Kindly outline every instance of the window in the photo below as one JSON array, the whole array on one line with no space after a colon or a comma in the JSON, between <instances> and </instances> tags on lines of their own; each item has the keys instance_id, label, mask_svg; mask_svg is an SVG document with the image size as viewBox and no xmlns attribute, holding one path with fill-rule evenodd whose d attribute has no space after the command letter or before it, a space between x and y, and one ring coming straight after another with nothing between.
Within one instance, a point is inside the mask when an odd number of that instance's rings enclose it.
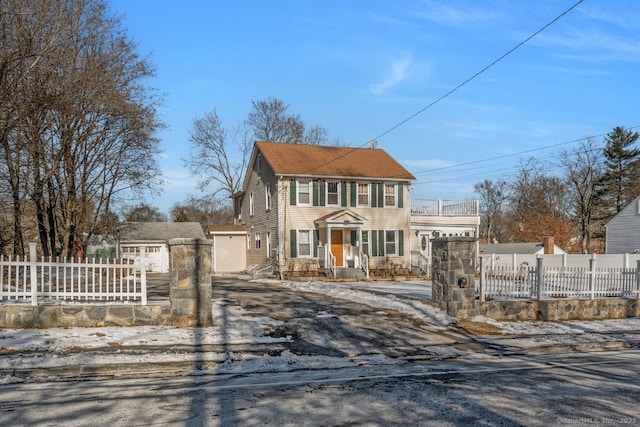
<instances>
[{"instance_id":1,"label":"window","mask_svg":"<svg viewBox=\"0 0 640 427\"><path fill-rule=\"evenodd\" d=\"M249 197L249 215L252 216L254 215L254 201L253 192L250 192Z\"/></svg>"},{"instance_id":2,"label":"window","mask_svg":"<svg viewBox=\"0 0 640 427\"><path fill-rule=\"evenodd\" d=\"M297 183L298 195L297 205L310 205L310 188L311 182L308 180L299 180Z\"/></svg>"},{"instance_id":3,"label":"window","mask_svg":"<svg viewBox=\"0 0 640 427\"><path fill-rule=\"evenodd\" d=\"M266 183L265 186L265 207L266 211L269 211L271 207L271 187L270 183Z\"/></svg>"},{"instance_id":4,"label":"window","mask_svg":"<svg viewBox=\"0 0 640 427\"><path fill-rule=\"evenodd\" d=\"M303 257L307 256L311 256L311 230L298 230L298 256Z\"/></svg>"},{"instance_id":5,"label":"window","mask_svg":"<svg viewBox=\"0 0 640 427\"><path fill-rule=\"evenodd\" d=\"M335 181L329 181L326 183L327 193L327 206L335 206L339 205L340 198L339 195L339 182Z\"/></svg>"},{"instance_id":6,"label":"window","mask_svg":"<svg viewBox=\"0 0 640 427\"><path fill-rule=\"evenodd\" d=\"M257 155L256 163L256 167L258 172L262 171L262 155L260 154Z\"/></svg>"},{"instance_id":7,"label":"window","mask_svg":"<svg viewBox=\"0 0 640 427\"><path fill-rule=\"evenodd\" d=\"M363 253L365 254L369 254L369 231L364 231L363 229L362 234L362 239L361 248Z\"/></svg>"},{"instance_id":8,"label":"window","mask_svg":"<svg viewBox=\"0 0 640 427\"><path fill-rule=\"evenodd\" d=\"M360 206L369 206L369 187L370 189L369 183L358 183L357 186L357 205Z\"/></svg>"},{"instance_id":9,"label":"window","mask_svg":"<svg viewBox=\"0 0 640 427\"><path fill-rule=\"evenodd\" d=\"M261 247L261 239L260 232L256 232L254 236L255 236L255 249L260 249Z\"/></svg>"},{"instance_id":10,"label":"window","mask_svg":"<svg viewBox=\"0 0 640 427\"><path fill-rule=\"evenodd\" d=\"M387 207L395 207L396 205L396 185L394 184L385 184L384 188L385 194L385 199L384 206Z\"/></svg>"},{"instance_id":11,"label":"window","mask_svg":"<svg viewBox=\"0 0 640 427\"><path fill-rule=\"evenodd\" d=\"M386 230L385 233L385 254L388 255L396 255L396 231L394 230Z\"/></svg>"}]
</instances>

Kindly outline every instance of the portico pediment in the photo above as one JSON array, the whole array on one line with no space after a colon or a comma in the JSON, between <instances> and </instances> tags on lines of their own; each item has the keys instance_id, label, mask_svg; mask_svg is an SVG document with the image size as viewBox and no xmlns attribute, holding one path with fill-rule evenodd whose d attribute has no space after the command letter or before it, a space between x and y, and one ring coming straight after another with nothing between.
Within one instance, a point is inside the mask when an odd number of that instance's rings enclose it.
<instances>
[{"instance_id":1,"label":"portico pediment","mask_svg":"<svg viewBox=\"0 0 640 427\"><path fill-rule=\"evenodd\" d=\"M361 226L368 221L366 218L348 209L343 209L331 213L319 218L314 221L317 226L321 228L328 227L346 227Z\"/></svg>"}]
</instances>

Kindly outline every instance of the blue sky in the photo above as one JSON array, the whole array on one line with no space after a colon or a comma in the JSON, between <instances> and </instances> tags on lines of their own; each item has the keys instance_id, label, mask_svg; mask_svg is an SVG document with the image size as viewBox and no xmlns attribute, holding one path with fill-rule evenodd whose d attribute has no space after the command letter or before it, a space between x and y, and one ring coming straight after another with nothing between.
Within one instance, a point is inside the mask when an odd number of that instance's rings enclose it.
<instances>
[{"instance_id":1,"label":"blue sky","mask_svg":"<svg viewBox=\"0 0 640 427\"><path fill-rule=\"evenodd\" d=\"M162 198L146 200L167 213L174 203L184 201L188 194L200 195L182 162L189 151L191 120L215 109L228 128L246 119L253 99L277 97L289 105L289 113L297 113L310 126L320 125L328 130L330 139L355 148L377 138L379 148L384 149L417 177L412 198L455 199L477 198L472 185L485 179L510 178L517 170L520 160L532 155L552 165L559 150L576 147L580 138L595 136L598 143L614 126L640 127L640 2L633 0L586 0L540 34L459 89L400 126L378 138L382 134L429 105L497 59L572 6L578 0L524 1L485 0L435 1L219 1L107 0L111 13L121 15L129 36L138 44L138 53L150 56L158 75L149 84L166 95L159 115L168 127L159 134L163 154L161 161L166 183Z\"/></svg>"}]
</instances>

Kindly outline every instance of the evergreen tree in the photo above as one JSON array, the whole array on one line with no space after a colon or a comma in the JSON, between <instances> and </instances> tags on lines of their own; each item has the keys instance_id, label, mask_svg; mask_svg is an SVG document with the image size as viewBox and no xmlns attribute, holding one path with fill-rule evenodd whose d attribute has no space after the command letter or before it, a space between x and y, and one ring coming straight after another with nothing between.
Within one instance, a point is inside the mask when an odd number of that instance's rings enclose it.
<instances>
[{"instance_id":1,"label":"evergreen tree","mask_svg":"<svg viewBox=\"0 0 640 427\"><path fill-rule=\"evenodd\" d=\"M604 167L604 173L597 185L597 200L600 213L599 218L605 222L619 212L635 198L639 195L640 187L640 149L633 146L637 141L640 135L636 132L620 127L615 127L604 139L606 145L603 153L605 158Z\"/></svg>"}]
</instances>

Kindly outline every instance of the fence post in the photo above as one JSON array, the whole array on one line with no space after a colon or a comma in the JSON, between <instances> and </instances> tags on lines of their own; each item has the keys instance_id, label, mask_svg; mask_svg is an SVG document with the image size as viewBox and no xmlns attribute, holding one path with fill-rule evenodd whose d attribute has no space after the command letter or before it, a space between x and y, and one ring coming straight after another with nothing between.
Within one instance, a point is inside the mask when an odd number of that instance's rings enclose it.
<instances>
[{"instance_id":1,"label":"fence post","mask_svg":"<svg viewBox=\"0 0 640 427\"><path fill-rule=\"evenodd\" d=\"M543 258L541 255L537 255L536 260L536 273L537 295L537 300L541 300L543 292L542 293L543 279Z\"/></svg>"},{"instance_id":2,"label":"fence post","mask_svg":"<svg viewBox=\"0 0 640 427\"><path fill-rule=\"evenodd\" d=\"M140 248L140 265L141 295L141 304L145 306L147 305L147 293L146 270L146 249L143 245Z\"/></svg>"},{"instance_id":3,"label":"fence post","mask_svg":"<svg viewBox=\"0 0 640 427\"><path fill-rule=\"evenodd\" d=\"M30 276L31 294L32 306L38 306L37 283L37 247L36 243L29 243L29 270Z\"/></svg>"},{"instance_id":4,"label":"fence post","mask_svg":"<svg viewBox=\"0 0 640 427\"><path fill-rule=\"evenodd\" d=\"M640 260L637 260L636 263L636 299L640 300Z\"/></svg>"},{"instance_id":5,"label":"fence post","mask_svg":"<svg viewBox=\"0 0 640 427\"><path fill-rule=\"evenodd\" d=\"M485 301L485 285L486 287L485 278L485 267L486 269L482 256L479 257L480 269L480 276L479 291L480 301L483 302ZM640 266L640 262L639 260L639 264Z\"/></svg>"},{"instance_id":6,"label":"fence post","mask_svg":"<svg viewBox=\"0 0 640 427\"><path fill-rule=\"evenodd\" d=\"M594 287L595 281L596 255L592 253L592 257L589 260L589 291L590 299L593 300L595 296L595 294L594 296L595 291Z\"/></svg>"}]
</instances>

